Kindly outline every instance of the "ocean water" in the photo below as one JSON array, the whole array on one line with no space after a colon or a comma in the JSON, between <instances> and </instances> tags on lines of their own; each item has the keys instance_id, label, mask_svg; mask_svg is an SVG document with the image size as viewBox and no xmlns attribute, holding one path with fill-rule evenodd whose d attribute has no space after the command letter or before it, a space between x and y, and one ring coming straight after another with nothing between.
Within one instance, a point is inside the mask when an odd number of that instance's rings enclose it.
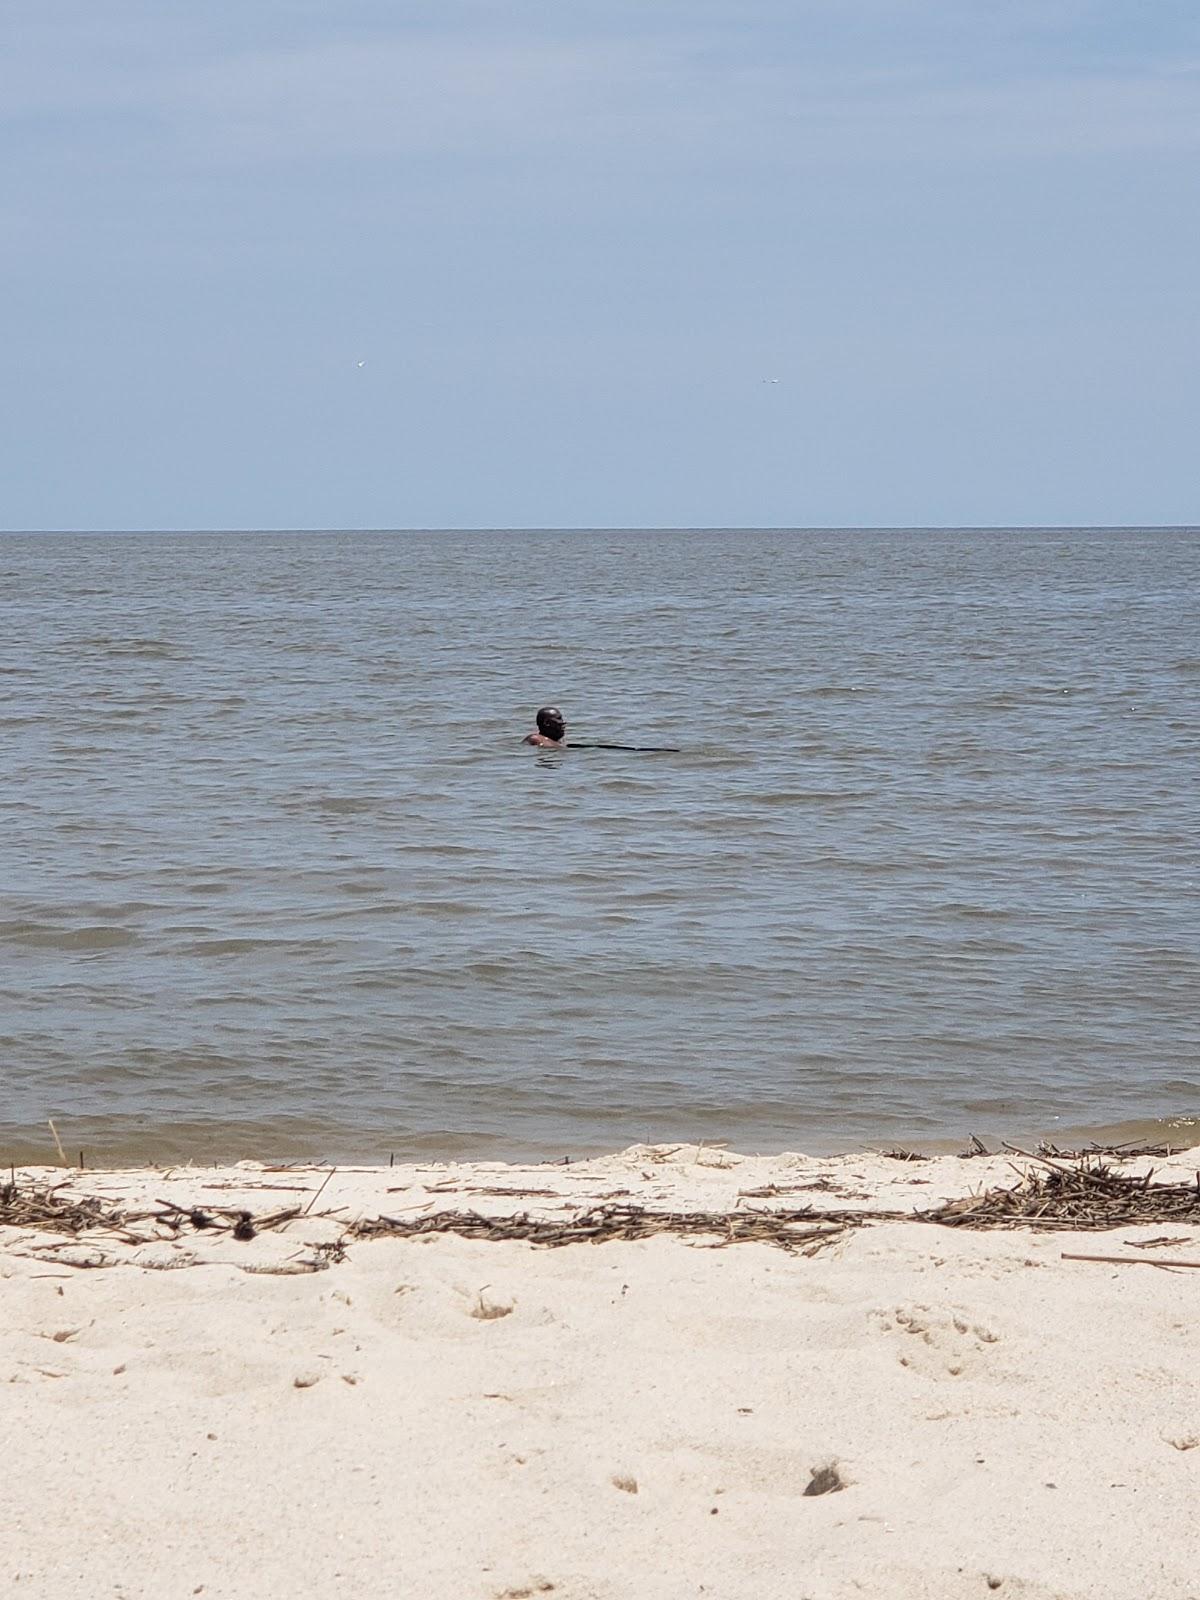
<instances>
[{"instance_id":1,"label":"ocean water","mask_svg":"<svg viewBox=\"0 0 1200 1600\"><path fill-rule=\"evenodd\" d=\"M67 1150L92 1160L320 1156L341 1161L421 1154L554 1157L645 1140L706 1139L773 1151L1187 1125L1200 1114L1200 616L1200 537L1195 530L911 531L3 535L0 539L0 855L0 1157L47 1158L52 1117ZM519 742L542 702L560 703L577 738L680 745L680 754L533 751Z\"/></svg>"}]
</instances>

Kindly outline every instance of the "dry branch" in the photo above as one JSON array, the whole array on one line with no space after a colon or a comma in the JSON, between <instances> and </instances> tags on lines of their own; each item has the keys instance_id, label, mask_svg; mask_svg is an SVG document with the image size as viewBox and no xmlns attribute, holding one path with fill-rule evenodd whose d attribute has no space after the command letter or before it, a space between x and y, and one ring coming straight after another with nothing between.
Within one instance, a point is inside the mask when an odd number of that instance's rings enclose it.
<instances>
[{"instance_id":1,"label":"dry branch","mask_svg":"<svg viewBox=\"0 0 1200 1600\"><path fill-rule=\"evenodd\" d=\"M637 1240L664 1234L712 1240L715 1247L741 1242L770 1243L792 1251L842 1234L851 1216L857 1221L858 1213L814 1213L809 1207L801 1210L747 1211L728 1213L651 1211L637 1206L604 1205L567 1219L534 1218L524 1213L497 1217L469 1211L448 1211L406 1219L385 1216L359 1221L351 1231L357 1238L394 1237L407 1238L449 1233L473 1239L525 1241L549 1249L571 1244Z\"/></svg>"},{"instance_id":2,"label":"dry branch","mask_svg":"<svg viewBox=\"0 0 1200 1600\"><path fill-rule=\"evenodd\" d=\"M1200 1176L1195 1183L1152 1183L1152 1172L1136 1178L1117 1171L1098 1158L1088 1158L1072 1166L1043 1157L1029 1157L1045 1170L1028 1170L1016 1187L993 1189L946 1203L937 1209L919 1213L919 1220L950 1226L974 1228L1002 1228L1025 1227L1088 1231L1154 1224L1200 1224Z\"/></svg>"},{"instance_id":3,"label":"dry branch","mask_svg":"<svg viewBox=\"0 0 1200 1600\"><path fill-rule=\"evenodd\" d=\"M852 1229L876 1222L917 1222L968 1229L1019 1228L1095 1231L1152 1225L1200 1226L1200 1174L1194 1182L1153 1182L1153 1172L1130 1177L1094 1155L1079 1161L1017 1152L1028 1164L1012 1187L996 1187L923 1211L748 1207L746 1199L784 1197L801 1187L823 1187L825 1183L771 1186L739 1192L736 1209L718 1212L654 1209L601 1197L580 1213L554 1218L521 1213L490 1217L471 1210L427 1211L428 1201L416 1215L385 1215L357 1220L334 1245L318 1245L313 1260L341 1260L345 1239L416 1238L445 1234L490 1241L524 1241L542 1248L636 1240L671 1234L711 1249L751 1241L809 1255ZM292 1206L256 1217L244 1210L180 1206L164 1199L154 1210L126 1211L109 1199L65 1194L63 1184L25 1188L15 1180L0 1185L0 1226L42 1231L72 1241L89 1235L95 1249L112 1238L134 1246L162 1240L164 1229L177 1240L187 1231L215 1231L241 1241L299 1220L315 1221L318 1214ZM479 1187L474 1192L540 1195L541 1191ZM63 1264L110 1264L108 1258Z\"/></svg>"},{"instance_id":4,"label":"dry branch","mask_svg":"<svg viewBox=\"0 0 1200 1600\"><path fill-rule=\"evenodd\" d=\"M1066 1260L1121 1265L1144 1265L1164 1269L1181 1268L1200 1269L1200 1260L1122 1256L1107 1254L1061 1252L1061 1259Z\"/></svg>"}]
</instances>

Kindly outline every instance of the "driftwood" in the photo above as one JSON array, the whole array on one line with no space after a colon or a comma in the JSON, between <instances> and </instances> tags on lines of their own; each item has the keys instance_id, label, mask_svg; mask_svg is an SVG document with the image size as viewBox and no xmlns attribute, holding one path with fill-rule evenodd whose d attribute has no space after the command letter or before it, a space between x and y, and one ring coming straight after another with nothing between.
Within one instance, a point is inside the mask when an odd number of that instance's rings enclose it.
<instances>
[{"instance_id":1,"label":"driftwood","mask_svg":"<svg viewBox=\"0 0 1200 1600\"><path fill-rule=\"evenodd\" d=\"M812 1181L780 1185L772 1183L758 1188L738 1190L738 1200L746 1198L771 1198L806 1191L837 1192L838 1186L826 1177L820 1177Z\"/></svg>"},{"instance_id":2,"label":"driftwood","mask_svg":"<svg viewBox=\"0 0 1200 1600\"><path fill-rule=\"evenodd\" d=\"M1093 1142L1077 1149L1062 1149L1046 1141L1038 1145L1037 1152L1041 1156L1063 1160L1079 1160L1107 1156L1122 1160L1130 1160L1143 1157L1155 1159L1168 1158L1189 1148L1187 1142L1174 1146L1167 1143L1140 1143L1132 1141L1123 1144L1104 1144Z\"/></svg>"},{"instance_id":3,"label":"driftwood","mask_svg":"<svg viewBox=\"0 0 1200 1600\"><path fill-rule=\"evenodd\" d=\"M992 1154L976 1134L972 1134L967 1148L959 1154L961 1159L969 1159L979 1157L986 1157Z\"/></svg>"},{"instance_id":4,"label":"driftwood","mask_svg":"<svg viewBox=\"0 0 1200 1600\"><path fill-rule=\"evenodd\" d=\"M1122 1265L1145 1265L1167 1270L1175 1268L1200 1269L1200 1260L1169 1258L1138 1257L1101 1254L1061 1252L1061 1259L1065 1260Z\"/></svg>"},{"instance_id":5,"label":"driftwood","mask_svg":"<svg viewBox=\"0 0 1200 1600\"><path fill-rule=\"evenodd\" d=\"M1044 1170L1028 1170L1014 1188L997 1188L948 1202L941 1207L919 1214L919 1220L949 1226L981 1229L1025 1227L1079 1231L1108 1230L1122 1227L1164 1223L1200 1225L1200 1173L1194 1183L1152 1183L1153 1172L1135 1178L1119 1172L1099 1158L1088 1158L1072 1166L1044 1157L1027 1157Z\"/></svg>"},{"instance_id":6,"label":"driftwood","mask_svg":"<svg viewBox=\"0 0 1200 1600\"><path fill-rule=\"evenodd\" d=\"M359 1221L351 1231L356 1238L417 1237L446 1233L487 1240L523 1240L542 1247L641 1239L662 1233L710 1239L715 1247L738 1242L764 1242L792 1250L819 1245L850 1228L883 1221L911 1221L968 1229L1019 1228L1095 1231L1154 1224L1200 1224L1200 1173L1194 1183L1153 1183L1153 1172L1131 1178L1094 1157L1071 1166L1016 1151L1035 1165L1011 1188L998 1187L922 1211L879 1210L755 1209L726 1213L653 1211L634 1205L604 1205L567 1219L532 1218L525 1213L497 1218L470 1211L446 1211L406 1218L382 1216ZM785 1193L785 1188L741 1192L739 1199Z\"/></svg>"},{"instance_id":7,"label":"driftwood","mask_svg":"<svg viewBox=\"0 0 1200 1600\"><path fill-rule=\"evenodd\" d=\"M1094 1154L1073 1162L1014 1151L1030 1164L1012 1187L995 1187L924 1211L746 1207L747 1198L785 1196L796 1189L824 1184L773 1186L739 1193L738 1208L725 1212L657 1210L630 1203L594 1202L588 1209L566 1217L531 1216L527 1212L498 1216L455 1210L362 1218L344 1225L337 1243L313 1246L304 1266L265 1270L314 1270L343 1257L345 1241L384 1238L410 1239L446 1234L491 1241L523 1241L543 1249L676 1235L707 1249L754 1241L810 1256L851 1229L877 1222L915 1222L966 1229L1018 1228L1094 1231L1159 1224L1200 1226L1200 1173L1193 1182L1153 1182L1153 1172L1131 1178ZM303 1218L332 1220L335 1211L314 1212L294 1206L255 1217L247 1210L187 1207L162 1199L155 1210L127 1211L106 1198L66 1194L64 1185L24 1187L15 1181L0 1185L0 1227L38 1230L70 1240L103 1241L105 1234L133 1246L184 1237L189 1231L223 1234L239 1242ZM1179 1242L1169 1237L1145 1243ZM1178 1264L1160 1256L1158 1265ZM483 1185L477 1192L500 1193Z\"/></svg>"},{"instance_id":8,"label":"driftwood","mask_svg":"<svg viewBox=\"0 0 1200 1600\"><path fill-rule=\"evenodd\" d=\"M0 1225L48 1231L75 1237L92 1231L123 1231L129 1223L143 1218L146 1214L129 1215L110 1202L95 1196L76 1197L63 1193L64 1185L23 1188L14 1180L0 1186Z\"/></svg>"},{"instance_id":9,"label":"driftwood","mask_svg":"<svg viewBox=\"0 0 1200 1600\"><path fill-rule=\"evenodd\" d=\"M77 1238L84 1234L110 1233L132 1244L148 1244L162 1237L161 1228L178 1237L184 1229L226 1231L237 1241L247 1241L300 1215L296 1206L256 1218L243 1209L184 1207L163 1199L156 1202L158 1210L127 1211L112 1201L93 1195L76 1196L64 1193L65 1185L23 1187L14 1180L0 1186L0 1225L47 1232Z\"/></svg>"},{"instance_id":10,"label":"driftwood","mask_svg":"<svg viewBox=\"0 0 1200 1600\"><path fill-rule=\"evenodd\" d=\"M349 1231L356 1238L400 1237L409 1238L450 1233L473 1239L525 1241L545 1249L573 1244L639 1240L665 1234L712 1240L714 1248L738 1242L770 1243L792 1251L810 1251L844 1232L850 1219L858 1220L858 1213L818 1213L811 1210L759 1210L724 1213L651 1211L636 1205L601 1205L569 1219L534 1218L524 1213L505 1217L485 1216L475 1212L446 1211L410 1218L384 1216L359 1221Z\"/></svg>"}]
</instances>

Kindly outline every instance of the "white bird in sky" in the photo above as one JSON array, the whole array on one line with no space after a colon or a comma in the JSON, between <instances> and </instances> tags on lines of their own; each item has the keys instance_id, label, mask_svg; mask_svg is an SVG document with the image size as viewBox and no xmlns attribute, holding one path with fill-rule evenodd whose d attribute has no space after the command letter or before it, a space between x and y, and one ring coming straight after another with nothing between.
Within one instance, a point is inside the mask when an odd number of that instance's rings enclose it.
<instances>
[{"instance_id":1,"label":"white bird in sky","mask_svg":"<svg viewBox=\"0 0 1200 1600\"><path fill-rule=\"evenodd\" d=\"M365 360L359 360L357 363L358 368L363 368L366 364Z\"/></svg>"}]
</instances>

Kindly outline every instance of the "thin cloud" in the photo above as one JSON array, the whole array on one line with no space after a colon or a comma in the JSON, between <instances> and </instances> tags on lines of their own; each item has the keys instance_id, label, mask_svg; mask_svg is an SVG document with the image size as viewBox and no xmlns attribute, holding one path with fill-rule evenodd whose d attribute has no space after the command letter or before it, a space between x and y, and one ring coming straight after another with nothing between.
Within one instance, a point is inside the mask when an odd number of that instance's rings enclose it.
<instances>
[{"instance_id":1,"label":"thin cloud","mask_svg":"<svg viewBox=\"0 0 1200 1600\"><path fill-rule=\"evenodd\" d=\"M647 64L631 48L607 41L570 46L551 43L479 43L453 38L416 37L381 45L342 44L291 52L243 56L178 81L172 103L180 132L190 148L268 160L481 150L497 139L506 146L539 144L623 105L634 113L647 97Z\"/></svg>"},{"instance_id":2,"label":"thin cloud","mask_svg":"<svg viewBox=\"0 0 1200 1600\"><path fill-rule=\"evenodd\" d=\"M821 162L938 160L1192 150L1200 143L1200 97L1192 75L1171 68L1128 74L1019 75L998 81L940 81L916 69L878 67L815 71L802 65L729 66L660 41L636 49L605 40L579 45L468 45L453 39L424 39L386 47L343 46L226 62L176 83L161 110L190 158L271 163L437 154L488 162L524 152L552 164L574 156L608 157L622 164L747 166Z\"/></svg>"},{"instance_id":3,"label":"thin cloud","mask_svg":"<svg viewBox=\"0 0 1200 1600\"><path fill-rule=\"evenodd\" d=\"M388 11L350 0L335 22L300 8L266 5L276 22L258 34L290 44L247 47L248 19L216 1L202 13L170 14L129 0L112 15L47 16L33 8L0 76L0 121L24 123L34 158L64 159L68 125L75 161L170 163L221 169L420 159L456 163L471 176L532 165L543 175L586 167L602 182L686 168L708 181L729 173L831 164L933 162L1103 153L1193 151L1200 139L1195 49L1146 60L1144 45L1129 51L1120 71L1103 62L1063 65L1063 40L1088 40L1115 16L1109 0L1016 0L1006 7L946 0L814 0L782 7L778 0L666 0L651 10L624 0L589 1L547 18L543 6L513 5L498 19L495 7L465 0ZM1031 35L1061 46L1031 61Z\"/></svg>"}]
</instances>

